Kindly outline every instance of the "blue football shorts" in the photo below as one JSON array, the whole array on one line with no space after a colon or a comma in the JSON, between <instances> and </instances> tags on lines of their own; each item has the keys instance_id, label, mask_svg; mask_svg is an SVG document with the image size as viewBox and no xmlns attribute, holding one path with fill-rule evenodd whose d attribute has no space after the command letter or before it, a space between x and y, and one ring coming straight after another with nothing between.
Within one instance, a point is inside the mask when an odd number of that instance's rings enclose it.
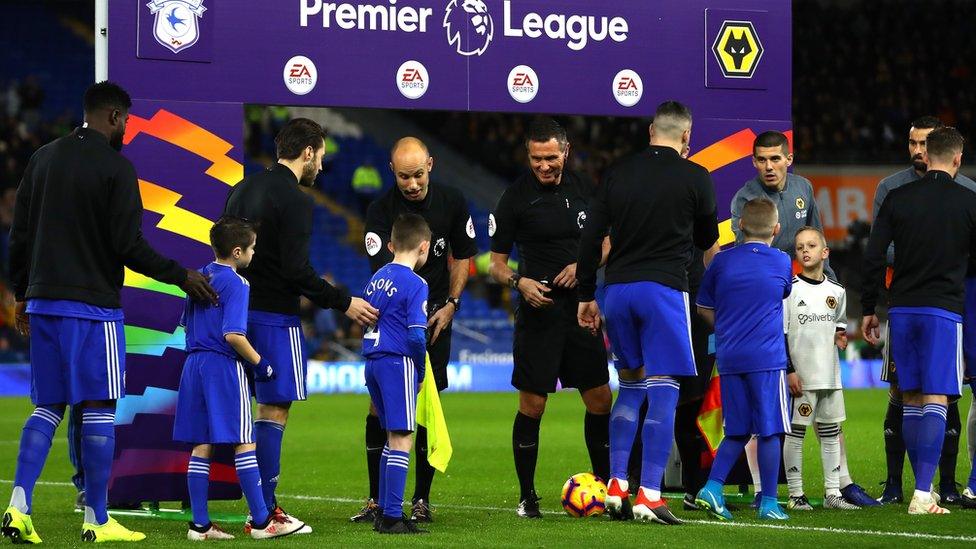
<instances>
[{"instance_id":1,"label":"blue football shorts","mask_svg":"<svg viewBox=\"0 0 976 549\"><path fill-rule=\"evenodd\" d=\"M695 376L696 370L691 338L689 298L687 293L655 282L643 281L633 283L611 284L606 288L605 313L614 362L617 369L633 369L643 366L647 376Z\"/></svg>"},{"instance_id":2,"label":"blue football shorts","mask_svg":"<svg viewBox=\"0 0 976 549\"><path fill-rule=\"evenodd\" d=\"M406 356L384 355L366 361L365 370L366 385L382 427L390 431L414 431L416 427L416 405L419 374L413 360Z\"/></svg>"},{"instance_id":3,"label":"blue football shorts","mask_svg":"<svg viewBox=\"0 0 976 549\"><path fill-rule=\"evenodd\" d=\"M125 396L125 341L123 321L99 321L79 318L37 314L29 315L31 334L30 349L31 371L31 398L34 405L75 404L85 401L117 400Z\"/></svg>"},{"instance_id":4,"label":"blue football shorts","mask_svg":"<svg viewBox=\"0 0 976 549\"><path fill-rule=\"evenodd\" d=\"M189 353L184 364L180 382L173 432L174 440L198 444L210 443L214 444L227 443L238 444L253 443L253 425L251 409L251 397L244 366L240 361L220 353L204 351Z\"/></svg>"}]
</instances>

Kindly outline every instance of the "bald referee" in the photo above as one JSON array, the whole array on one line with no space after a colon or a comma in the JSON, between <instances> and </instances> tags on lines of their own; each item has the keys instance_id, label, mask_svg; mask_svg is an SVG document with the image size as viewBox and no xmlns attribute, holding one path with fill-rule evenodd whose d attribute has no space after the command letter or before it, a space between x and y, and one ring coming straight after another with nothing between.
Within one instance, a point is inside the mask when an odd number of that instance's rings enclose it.
<instances>
[{"instance_id":1,"label":"bald referee","mask_svg":"<svg viewBox=\"0 0 976 549\"><path fill-rule=\"evenodd\" d=\"M248 318L248 338L262 357L266 355L275 367L276 379L255 383L255 395L259 404L255 430L258 462L265 499L270 512L280 521L294 521L277 503L275 493L281 470L281 446L292 403L306 400L306 362L299 313L300 296L304 296L317 306L344 311L347 317L362 324L373 324L379 312L365 301L333 286L317 275L309 261L309 247L312 230L313 202L299 187L311 187L319 173L325 149L326 132L317 122L303 118L295 118L286 123L275 138L278 161L266 170L248 176L233 188L228 197L224 213L258 222L256 253L249 267L240 271L250 284L250 300ZM311 527L306 524L297 534L311 533Z\"/></svg>"},{"instance_id":2,"label":"bald referee","mask_svg":"<svg viewBox=\"0 0 976 549\"><path fill-rule=\"evenodd\" d=\"M928 133L924 158L927 170L923 178L889 192L874 223L865 255L862 332L866 340L875 345L880 341L879 320L875 313L879 292L885 281L885 259L890 243L895 244L894 272L890 286L889 339L898 342L891 349L898 370L904 405L902 435L915 477L915 489L908 511L912 515L948 514L930 492L944 441L948 400L960 396L963 376L962 333L962 315L964 308L964 281L971 256L976 252L976 194L954 181L960 167L964 141L957 129L943 126Z\"/></svg>"},{"instance_id":3,"label":"bald referee","mask_svg":"<svg viewBox=\"0 0 976 549\"><path fill-rule=\"evenodd\" d=\"M447 366L450 356L453 318L462 306L461 295L467 283L470 258L477 254L474 226L464 196L452 187L430 183L430 175L435 164L426 145L416 137L404 137L396 142L391 151L390 166L397 184L368 206L366 224L365 247L373 272L392 260L393 256L388 247L394 221L404 213L418 214L426 220L432 231L430 251L427 260L418 273L428 284L428 349L433 376L439 392L448 387ZM376 500L378 495L380 462L387 435L380 425L375 408L371 405L366 421L366 448L370 495L362 510L349 520L353 522L372 522L377 512ZM432 522L430 492L435 471L428 461L427 428L418 425L416 435L417 470L410 518L416 522Z\"/></svg>"},{"instance_id":4,"label":"bald referee","mask_svg":"<svg viewBox=\"0 0 976 549\"><path fill-rule=\"evenodd\" d=\"M632 511L635 518L667 524L681 524L661 497L661 483L674 435L675 408L679 397L678 377L696 376L691 337L687 271L694 247L708 251L718 238L714 188L708 170L680 156L690 140L692 119L690 109L674 100L659 105L650 129L650 147L614 165L592 199L581 239L577 271L580 325L595 331L601 326L600 310L595 300L596 272L600 262L602 238L609 231L611 246L605 274L607 325L621 388L611 412L610 429L611 478L608 488L607 507L614 515L626 517L629 504L627 465L636 432L638 411L646 399L648 409L642 432L643 450L641 485Z\"/></svg>"}]
</instances>

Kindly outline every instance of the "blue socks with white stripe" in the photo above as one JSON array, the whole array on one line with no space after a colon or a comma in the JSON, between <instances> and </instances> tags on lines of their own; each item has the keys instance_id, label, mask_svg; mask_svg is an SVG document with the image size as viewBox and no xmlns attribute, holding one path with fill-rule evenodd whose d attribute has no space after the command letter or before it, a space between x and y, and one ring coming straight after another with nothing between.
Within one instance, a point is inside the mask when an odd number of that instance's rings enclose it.
<instances>
[{"instance_id":1,"label":"blue socks with white stripe","mask_svg":"<svg viewBox=\"0 0 976 549\"><path fill-rule=\"evenodd\" d=\"M83 412L82 425L82 460L85 476L86 505L84 522L99 525L105 524L108 520L107 507L107 488L114 456L114 426L115 414L113 408L85 408Z\"/></svg>"},{"instance_id":2,"label":"blue socks with white stripe","mask_svg":"<svg viewBox=\"0 0 976 549\"><path fill-rule=\"evenodd\" d=\"M409 453L390 449L386 461L386 466L383 473L385 478L383 482L384 492L382 498L384 516L391 519L400 519L404 513L402 507L409 463Z\"/></svg>"},{"instance_id":3,"label":"blue socks with white stripe","mask_svg":"<svg viewBox=\"0 0 976 549\"><path fill-rule=\"evenodd\" d=\"M254 422L257 461L260 469L261 486L265 503L268 510L274 510L276 506L275 494L280 472L280 462L283 433L285 426L274 421L263 419L259 419Z\"/></svg>"},{"instance_id":4,"label":"blue socks with white stripe","mask_svg":"<svg viewBox=\"0 0 976 549\"><path fill-rule=\"evenodd\" d=\"M648 407L642 431L643 454L642 459L641 486L647 489L645 493L650 501L660 500L660 490L664 472L672 445L674 434L674 418L678 397L678 381L672 378L651 378L646 380Z\"/></svg>"},{"instance_id":5,"label":"blue socks with white stripe","mask_svg":"<svg viewBox=\"0 0 976 549\"><path fill-rule=\"evenodd\" d=\"M618 395L612 407L610 419L610 477L625 480L628 476L628 464L637 430L640 409L647 397L646 380L632 381L620 380Z\"/></svg>"},{"instance_id":6,"label":"blue socks with white stripe","mask_svg":"<svg viewBox=\"0 0 976 549\"><path fill-rule=\"evenodd\" d=\"M31 513L33 489L46 461L51 445L54 434L63 417L64 409L51 406L38 406L24 424L18 453L13 492L10 505L15 507L21 512L27 514Z\"/></svg>"},{"instance_id":7,"label":"blue socks with white stripe","mask_svg":"<svg viewBox=\"0 0 976 549\"><path fill-rule=\"evenodd\" d=\"M919 430L922 418L922 407L919 406L903 404L902 434L905 447L913 473L917 476L918 466L918 438Z\"/></svg>"},{"instance_id":8,"label":"blue socks with white stripe","mask_svg":"<svg viewBox=\"0 0 976 549\"><path fill-rule=\"evenodd\" d=\"M190 500L193 523L200 528L210 523L208 509L208 499L210 464L210 458L191 456L188 464L187 475L187 484Z\"/></svg>"},{"instance_id":9,"label":"blue socks with white stripe","mask_svg":"<svg viewBox=\"0 0 976 549\"><path fill-rule=\"evenodd\" d=\"M917 465L915 470L916 482L915 489L929 494L936 469L940 460L945 435L947 406L942 404L931 403L923 405L921 419L918 426L917 441Z\"/></svg>"},{"instance_id":10,"label":"blue socks with white stripe","mask_svg":"<svg viewBox=\"0 0 976 549\"><path fill-rule=\"evenodd\" d=\"M261 487L262 479L255 450L235 454L235 465L238 478L252 517L251 525L263 525L267 523L269 512Z\"/></svg>"},{"instance_id":11,"label":"blue socks with white stripe","mask_svg":"<svg viewBox=\"0 0 976 549\"><path fill-rule=\"evenodd\" d=\"M386 470L390 449L387 443L383 448L380 459L378 481L378 494L376 502L380 510L384 509L385 491L385 482Z\"/></svg>"}]
</instances>

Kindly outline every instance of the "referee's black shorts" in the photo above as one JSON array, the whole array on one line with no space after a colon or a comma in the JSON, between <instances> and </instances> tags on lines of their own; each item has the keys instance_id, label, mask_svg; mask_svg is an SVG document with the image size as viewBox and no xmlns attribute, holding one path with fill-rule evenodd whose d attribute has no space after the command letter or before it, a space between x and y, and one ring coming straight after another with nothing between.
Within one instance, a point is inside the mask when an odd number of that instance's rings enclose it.
<instances>
[{"instance_id":1,"label":"referee's black shorts","mask_svg":"<svg viewBox=\"0 0 976 549\"><path fill-rule=\"evenodd\" d=\"M706 392L711 376L714 363L714 355L709 355L709 338L711 330L707 323L697 314L691 313L691 332L692 346L696 367L697 376L678 377L679 385L679 404L702 398Z\"/></svg>"},{"instance_id":2,"label":"referee's black shorts","mask_svg":"<svg viewBox=\"0 0 976 549\"><path fill-rule=\"evenodd\" d=\"M609 383L608 359L602 333L594 335L579 326L577 320L578 303L574 291L554 290L548 295L554 302L551 306L536 309L520 299L516 309L513 348L514 367L512 377L512 385L519 390L542 395L555 392L558 379L563 388L572 387L583 391Z\"/></svg>"},{"instance_id":3,"label":"referee's black shorts","mask_svg":"<svg viewBox=\"0 0 976 549\"><path fill-rule=\"evenodd\" d=\"M447 367L451 353L452 330L453 322L451 322L440 333L437 339L434 343L429 345L427 350L431 361L432 371L438 392L445 390L448 386L448 380Z\"/></svg>"}]
</instances>

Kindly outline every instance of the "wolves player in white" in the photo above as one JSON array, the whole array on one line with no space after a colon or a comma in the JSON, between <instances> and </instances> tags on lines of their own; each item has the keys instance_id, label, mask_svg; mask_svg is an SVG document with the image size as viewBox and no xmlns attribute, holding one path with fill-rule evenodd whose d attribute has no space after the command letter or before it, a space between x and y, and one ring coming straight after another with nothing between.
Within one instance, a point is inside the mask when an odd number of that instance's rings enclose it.
<instances>
[{"instance_id":1,"label":"wolves player in white","mask_svg":"<svg viewBox=\"0 0 976 549\"><path fill-rule=\"evenodd\" d=\"M803 442L807 427L816 422L816 432L820 442L825 488L824 508L850 510L861 509L842 497L840 488L851 483L840 441L840 423L846 419L837 349L846 349L846 293L844 288L824 275L824 263L829 253L823 233L817 228L807 226L800 229L795 236L795 256L803 270L793 278L792 292L784 302L784 331L787 337L788 363L788 382L793 398L791 432L787 433L784 446L784 464L790 496L787 508L793 510L814 510L803 491L802 467Z\"/></svg>"}]
</instances>

